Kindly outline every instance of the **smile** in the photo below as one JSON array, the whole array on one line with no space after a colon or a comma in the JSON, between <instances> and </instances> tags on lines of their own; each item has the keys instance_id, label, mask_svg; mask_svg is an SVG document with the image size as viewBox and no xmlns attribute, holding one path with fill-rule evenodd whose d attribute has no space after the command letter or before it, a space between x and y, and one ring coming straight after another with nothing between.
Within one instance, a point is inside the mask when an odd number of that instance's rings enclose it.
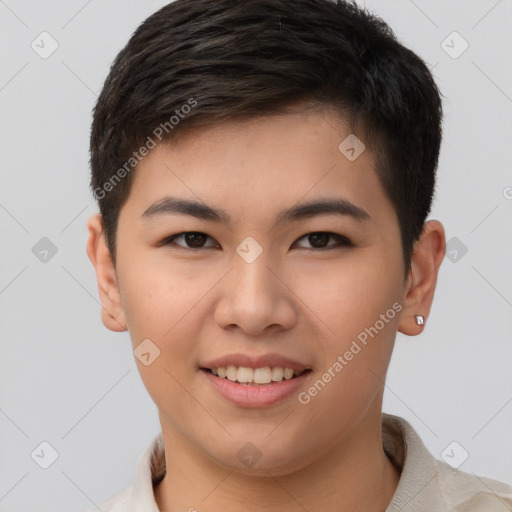
<instances>
[{"instance_id":1,"label":"smile","mask_svg":"<svg viewBox=\"0 0 512 512\"><path fill-rule=\"evenodd\" d=\"M214 375L224 379L242 384L255 385L264 385L293 379L310 370L296 370L289 368L278 367L278 366L272 368L268 366L259 368L253 368L241 366L237 367L233 365L225 367L220 367L209 369L205 369Z\"/></svg>"}]
</instances>

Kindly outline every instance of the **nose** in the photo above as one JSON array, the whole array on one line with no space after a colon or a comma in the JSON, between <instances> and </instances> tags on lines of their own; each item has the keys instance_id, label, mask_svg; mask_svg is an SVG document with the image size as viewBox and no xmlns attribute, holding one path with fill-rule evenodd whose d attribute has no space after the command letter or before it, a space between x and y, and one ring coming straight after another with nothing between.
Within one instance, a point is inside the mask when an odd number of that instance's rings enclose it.
<instances>
[{"instance_id":1,"label":"nose","mask_svg":"<svg viewBox=\"0 0 512 512\"><path fill-rule=\"evenodd\" d=\"M294 305L294 295L286 281L286 277L276 264L272 269L264 251L255 261L248 263L238 256L234 258L232 269L221 282L220 292L221 296L216 308L214 318L219 327L232 329L239 328L247 334L253 336L265 336L278 331L292 328L297 323L297 311Z\"/></svg>"}]
</instances>

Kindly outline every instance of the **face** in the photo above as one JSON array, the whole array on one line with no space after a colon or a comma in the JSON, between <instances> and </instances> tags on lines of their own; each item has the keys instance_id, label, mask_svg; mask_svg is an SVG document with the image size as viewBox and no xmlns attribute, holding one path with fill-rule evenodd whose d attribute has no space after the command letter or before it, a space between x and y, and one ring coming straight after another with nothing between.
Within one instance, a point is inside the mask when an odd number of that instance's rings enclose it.
<instances>
[{"instance_id":1,"label":"face","mask_svg":"<svg viewBox=\"0 0 512 512\"><path fill-rule=\"evenodd\" d=\"M375 171L375 164L368 148L352 161L338 147L351 132L334 112L285 114L244 122L232 122L188 134L172 144L155 147L137 168L129 198L119 214L116 277L122 314L137 354L144 354L137 363L144 384L158 408L164 436L192 452L241 472L250 470L249 456L262 457L253 471L287 474L347 445L361 434L366 417L380 414L383 386L406 291L398 220Z\"/></svg>"}]
</instances>

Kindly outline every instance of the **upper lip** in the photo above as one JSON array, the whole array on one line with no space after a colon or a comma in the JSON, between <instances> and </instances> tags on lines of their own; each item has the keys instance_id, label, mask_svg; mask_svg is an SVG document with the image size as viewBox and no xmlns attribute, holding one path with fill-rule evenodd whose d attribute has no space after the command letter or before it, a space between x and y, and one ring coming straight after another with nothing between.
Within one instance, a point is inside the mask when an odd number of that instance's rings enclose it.
<instances>
[{"instance_id":1,"label":"upper lip","mask_svg":"<svg viewBox=\"0 0 512 512\"><path fill-rule=\"evenodd\" d=\"M229 354L217 358L201 365L201 368L209 369L213 369L221 367L224 368L229 366L253 368L278 367L287 368L300 371L310 369L310 366L304 364L281 355L277 354L268 354L257 356L250 356L246 354Z\"/></svg>"}]
</instances>

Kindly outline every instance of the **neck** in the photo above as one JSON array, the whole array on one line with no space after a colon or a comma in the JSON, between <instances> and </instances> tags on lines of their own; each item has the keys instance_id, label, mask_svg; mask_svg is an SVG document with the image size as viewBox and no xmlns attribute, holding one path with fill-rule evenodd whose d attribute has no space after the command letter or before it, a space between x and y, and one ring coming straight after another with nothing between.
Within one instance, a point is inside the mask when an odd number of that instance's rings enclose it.
<instances>
[{"instance_id":1,"label":"neck","mask_svg":"<svg viewBox=\"0 0 512 512\"><path fill-rule=\"evenodd\" d=\"M207 509L212 512L234 512L242 509L248 512L264 510L286 512L309 510L321 510L325 512L347 512L355 510L362 512L384 512L389 504L396 489L400 477L399 473L388 459L382 447L381 417L379 412L371 417L365 417L341 442L311 464L294 472L281 476L274 476L270 470L266 476L252 476L240 474L218 465L204 455L198 455L197 449L191 447L175 434L163 431L166 454L170 454L166 461L167 473L162 481L155 489L155 496L159 509L166 512L182 510Z\"/></svg>"}]
</instances>

